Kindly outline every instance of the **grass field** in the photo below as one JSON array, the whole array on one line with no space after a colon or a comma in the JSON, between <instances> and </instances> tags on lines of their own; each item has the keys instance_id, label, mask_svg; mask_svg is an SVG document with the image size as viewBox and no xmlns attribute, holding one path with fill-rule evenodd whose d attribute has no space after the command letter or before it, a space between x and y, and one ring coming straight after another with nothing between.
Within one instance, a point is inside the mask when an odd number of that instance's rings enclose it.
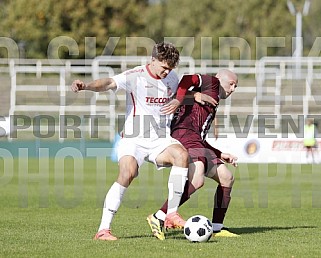
<instances>
[{"instance_id":1,"label":"grass field","mask_svg":"<svg viewBox=\"0 0 321 258\"><path fill-rule=\"evenodd\" d=\"M117 165L108 161L92 159L81 159L74 161L70 159L22 159L0 161L0 257L321 257L320 237L321 221L321 165L311 165L241 164L235 171L236 182L232 195L232 201L224 224L242 237L236 238L212 238L208 243L189 243L181 231L171 231L167 232L165 241L159 241L151 236L145 217L159 208L167 194L166 184L169 170L157 171L149 164L144 165L139 176L127 191L124 201L113 222L113 231L120 241L111 242L93 241L92 238L96 231L100 221L102 203L107 190L117 176ZM196 214L201 214L211 218L213 195L217 185L208 179L204 187L179 209L184 219Z\"/></svg>"}]
</instances>

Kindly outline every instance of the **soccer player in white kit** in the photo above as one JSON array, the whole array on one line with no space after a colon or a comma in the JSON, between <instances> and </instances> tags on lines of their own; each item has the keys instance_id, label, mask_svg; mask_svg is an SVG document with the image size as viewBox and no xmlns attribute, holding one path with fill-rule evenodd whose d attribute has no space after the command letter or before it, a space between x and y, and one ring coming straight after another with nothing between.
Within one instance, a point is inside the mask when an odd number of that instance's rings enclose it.
<instances>
[{"instance_id":1,"label":"soccer player in white kit","mask_svg":"<svg viewBox=\"0 0 321 258\"><path fill-rule=\"evenodd\" d=\"M182 227L185 221L180 216L177 211L187 178L188 166L188 154L184 147L176 140L170 136L170 116L180 104L178 100L173 98L178 86L178 77L173 70L179 63L179 51L170 43L157 43L153 48L151 61L148 65L139 66L112 77L99 79L87 84L79 80L75 80L71 86L72 91L77 92L83 90L89 90L98 92L111 90L117 91L122 89L126 91L126 116L125 123L118 149L119 174L117 179L109 190L105 198L101 223L94 239L105 240L118 240L111 232L111 222L119 207L126 191L131 182L138 174L138 169L145 160L154 163L158 169L167 166L172 166L168 181L168 209L165 224L171 227Z\"/></svg>"}]
</instances>

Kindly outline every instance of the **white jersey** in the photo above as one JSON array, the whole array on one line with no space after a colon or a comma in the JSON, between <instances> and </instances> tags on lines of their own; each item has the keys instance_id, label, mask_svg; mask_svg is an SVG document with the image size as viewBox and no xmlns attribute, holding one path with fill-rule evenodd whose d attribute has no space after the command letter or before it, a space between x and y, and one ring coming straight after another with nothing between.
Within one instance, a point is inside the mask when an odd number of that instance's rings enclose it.
<instances>
[{"instance_id":1,"label":"white jersey","mask_svg":"<svg viewBox=\"0 0 321 258\"><path fill-rule=\"evenodd\" d=\"M123 133L124 138L146 138L153 140L161 137L166 137L170 135L170 120L171 116L167 115L162 115L160 111L161 107L171 99L177 90L179 80L175 72L171 71L164 79L159 79L152 75L147 65L139 66L112 77L115 81L117 85L117 91L121 89L126 90L126 115Z\"/></svg>"}]
</instances>

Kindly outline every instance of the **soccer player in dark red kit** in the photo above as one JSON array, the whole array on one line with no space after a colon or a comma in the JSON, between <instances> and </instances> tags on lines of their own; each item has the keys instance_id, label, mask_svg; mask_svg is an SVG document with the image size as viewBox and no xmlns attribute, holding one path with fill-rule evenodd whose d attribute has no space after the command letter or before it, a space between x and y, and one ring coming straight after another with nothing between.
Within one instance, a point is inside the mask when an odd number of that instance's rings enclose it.
<instances>
[{"instance_id":1,"label":"soccer player in dark red kit","mask_svg":"<svg viewBox=\"0 0 321 258\"><path fill-rule=\"evenodd\" d=\"M233 174L224 163L229 163L237 167L237 157L227 153L223 153L216 149L206 142L206 136L214 119L218 105L219 99L225 99L231 95L237 87L238 81L237 75L231 71L226 69L221 69L215 76L194 74L195 75L184 75L180 82L181 90L178 90L176 98L183 103L175 114L171 123L171 133L172 137L180 141L184 147L188 150L191 162L189 167L188 178L180 204L181 205L188 200L195 191L203 186L205 176L218 182L216 193L214 197L214 203L212 223L213 223L213 236L236 237L238 235L231 232L222 225L231 199L231 192L234 181ZM171 225L164 223L167 210L167 200L160 210L155 213L148 216L147 220L150 226L154 236L161 240L165 239L164 232L164 228L172 228ZM192 98L183 100L188 88L193 91L200 92ZM204 101L206 95L212 97L217 103L216 107ZM174 228L183 228L186 222L182 220L180 226Z\"/></svg>"}]
</instances>

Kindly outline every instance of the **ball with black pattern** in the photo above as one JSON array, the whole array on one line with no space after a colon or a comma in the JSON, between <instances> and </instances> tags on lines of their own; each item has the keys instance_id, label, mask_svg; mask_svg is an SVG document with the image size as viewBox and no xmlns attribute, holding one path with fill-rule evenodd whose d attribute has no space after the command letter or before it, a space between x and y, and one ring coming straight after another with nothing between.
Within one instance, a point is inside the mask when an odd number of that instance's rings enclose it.
<instances>
[{"instance_id":1,"label":"ball with black pattern","mask_svg":"<svg viewBox=\"0 0 321 258\"><path fill-rule=\"evenodd\" d=\"M187 220L185 225L184 228L184 234L187 239L192 242L205 242L209 240L211 238L213 230L212 228L212 224L210 220L204 216L200 215L194 215Z\"/></svg>"}]
</instances>

